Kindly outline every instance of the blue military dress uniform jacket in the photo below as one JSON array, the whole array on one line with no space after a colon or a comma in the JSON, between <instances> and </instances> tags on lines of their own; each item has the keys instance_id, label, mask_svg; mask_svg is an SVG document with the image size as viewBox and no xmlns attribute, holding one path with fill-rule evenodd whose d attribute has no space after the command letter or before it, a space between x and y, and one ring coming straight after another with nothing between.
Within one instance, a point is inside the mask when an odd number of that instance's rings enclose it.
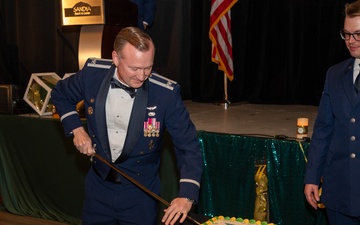
<instances>
[{"instance_id":1,"label":"blue military dress uniform jacket","mask_svg":"<svg viewBox=\"0 0 360 225\"><path fill-rule=\"evenodd\" d=\"M153 73L141 88L137 90L122 153L118 160L113 164L145 186L158 179L159 173L161 141L165 129L171 135L173 142L177 159L177 164L180 173L179 190L178 196L198 200L199 185L201 180L202 164L202 159L195 127L189 118L189 114L182 101L180 94L180 86L174 81ZM76 74L64 80L59 81L56 87L52 90L51 97L56 109L60 116L66 134L71 135L72 130L83 125L76 111L76 103L84 99L85 112L87 121L87 129L97 153L109 161L111 161L110 149L107 132L105 106L107 96L110 85L110 81L114 74L115 68L111 60L95 59L88 59L83 69ZM94 156L93 165L104 180L108 174L110 168ZM130 182L118 174L122 183Z\"/></svg>"},{"instance_id":2,"label":"blue military dress uniform jacket","mask_svg":"<svg viewBox=\"0 0 360 225\"><path fill-rule=\"evenodd\" d=\"M354 57L333 66L328 70L315 124L313 134L311 141L306 169L305 184L320 184L320 180L323 179L323 187L321 199L325 206L331 209L350 216L360 216L360 96L355 95L353 83L353 71Z\"/></svg>"}]
</instances>

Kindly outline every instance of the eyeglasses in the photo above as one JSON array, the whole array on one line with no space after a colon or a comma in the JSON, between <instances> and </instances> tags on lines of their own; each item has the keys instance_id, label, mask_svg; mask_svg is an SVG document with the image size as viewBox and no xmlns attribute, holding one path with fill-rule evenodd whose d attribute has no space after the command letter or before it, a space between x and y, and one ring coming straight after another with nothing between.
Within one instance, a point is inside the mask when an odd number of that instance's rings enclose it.
<instances>
[{"instance_id":1,"label":"eyeglasses","mask_svg":"<svg viewBox=\"0 0 360 225\"><path fill-rule=\"evenodd\" d=\"M351 36L352 36L354 40L359 41L360 41L360 32L352 33L347 32L342 29L340 31L340 35L342 39L346 40L350 40Z\"/></svg>"}]
</instances>

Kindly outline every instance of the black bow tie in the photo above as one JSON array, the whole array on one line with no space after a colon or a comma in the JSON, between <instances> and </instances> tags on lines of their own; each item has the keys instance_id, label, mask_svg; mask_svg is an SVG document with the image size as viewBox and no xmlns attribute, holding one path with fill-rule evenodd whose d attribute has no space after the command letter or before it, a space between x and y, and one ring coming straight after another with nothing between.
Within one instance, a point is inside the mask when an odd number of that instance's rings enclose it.
<instances>
[{"instance_id":1,"label":"black bow tie","mask_svg":"<svg viewBox=\"0 0 360 225\"><path fill-rule=\"evenodd\" d=\"M136 88L133 88L126 86L125 85L121 83L117 80L113 78L111 80L111 88L120 88L126 91L130 96L132 98L134 97L136 92L135 89Z\"/></svg>"}]
</instances>

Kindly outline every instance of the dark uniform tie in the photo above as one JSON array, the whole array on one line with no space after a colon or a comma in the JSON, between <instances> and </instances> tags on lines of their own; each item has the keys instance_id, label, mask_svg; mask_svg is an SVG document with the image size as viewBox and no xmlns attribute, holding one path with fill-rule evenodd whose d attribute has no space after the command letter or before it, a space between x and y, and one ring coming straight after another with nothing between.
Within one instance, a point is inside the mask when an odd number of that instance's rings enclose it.
<instances>
[{"instance_id":1,"label":"dark uniform tie","mask_svg":"<svg viewBox=\"0 0 360 225\"><path fill-rule=\"evenodd\" d=\"M135 89L135 88L130 87L126 86L118 81L117 79L113 78L111 80L110 86L111 84L111 88L120 88L126 91L130 96L132 98L134 97L136 92Z\"/></svg>"}]
</instances>

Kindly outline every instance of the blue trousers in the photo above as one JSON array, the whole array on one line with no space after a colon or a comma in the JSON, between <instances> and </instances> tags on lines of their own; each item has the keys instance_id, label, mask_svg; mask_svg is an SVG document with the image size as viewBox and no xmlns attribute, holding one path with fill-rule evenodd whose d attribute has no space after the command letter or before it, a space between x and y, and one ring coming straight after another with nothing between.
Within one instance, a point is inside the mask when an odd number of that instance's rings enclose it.
<instances>
[{"instance_id":1,"label":"blue trousers","mask_svg":"<svg viewBox=\"0 0 360 225\"><path fill-rule=\"evenodd\" d=\"M85 183L85 197L83 209L82 221L83 225L157 225L158 202L155 199L131 183L124 184L118 183L114 183L102 180L91 168L86 176ZM159 180L155 179L153 183L149 187L154 193L158 194L160 190Z\"/></svg>"},{"instance_id":2,"label":"blue trousers","mask_svg":"<svg viewBox=\"0 0 360 225\"><path fill-rule=\"evenodd\" d=\"M360 217L354 217L348 216L333 210L327 208L326 213L327 211L327 215L330 225L360 225Z\"/></svg>"}]
</instances>

